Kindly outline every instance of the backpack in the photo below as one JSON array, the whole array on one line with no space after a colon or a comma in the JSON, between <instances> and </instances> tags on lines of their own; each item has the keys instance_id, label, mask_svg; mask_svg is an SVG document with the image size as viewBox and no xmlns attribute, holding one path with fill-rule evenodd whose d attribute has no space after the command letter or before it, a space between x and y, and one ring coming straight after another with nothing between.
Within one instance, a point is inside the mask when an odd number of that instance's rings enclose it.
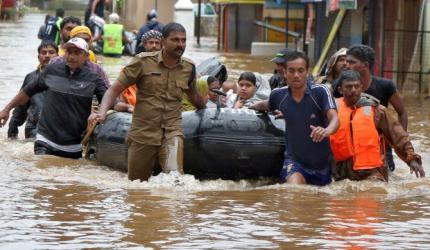
<instances>
[{"instance_id":1,"label":"backpack","mask_svg":"<svg viewBox=\"0 0 430 250\"><path fill-rule=\"evenodd\" d=\"M55 42L58 31L59 32L58 28L56 24L57 20L58 20L57 17L50 17L52 18L48 19L45 30L43 36L43 41L51 41Z\"/></svg>"}]
</instances>

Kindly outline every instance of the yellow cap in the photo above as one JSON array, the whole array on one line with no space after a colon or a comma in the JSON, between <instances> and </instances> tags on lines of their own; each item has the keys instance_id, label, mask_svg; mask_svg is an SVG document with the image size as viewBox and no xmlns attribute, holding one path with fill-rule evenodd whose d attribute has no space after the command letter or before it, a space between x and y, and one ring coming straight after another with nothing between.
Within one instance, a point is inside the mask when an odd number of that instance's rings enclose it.
<instances>
[{"instance_id":1,"label":"yellow cap","mask_svg":"<svg viewBox=\"0 0 430 250\"><path fill-rule=\"evenodd\" d=\"M92 34L90 29L86 26L77 26L71 30L70 35L71 38L75 37L77 34L84 33L90 35L92 38Z\"/></svg>"}]
</instances>

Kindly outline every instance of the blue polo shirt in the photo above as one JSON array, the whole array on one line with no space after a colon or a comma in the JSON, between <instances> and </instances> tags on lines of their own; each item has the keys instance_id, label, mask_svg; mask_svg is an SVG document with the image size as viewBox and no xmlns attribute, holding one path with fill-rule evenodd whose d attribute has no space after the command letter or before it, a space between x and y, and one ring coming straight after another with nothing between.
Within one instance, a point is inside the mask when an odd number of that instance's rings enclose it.
<instances>
[{"instance_id":1,"label":"blue polo shirt","mask_svg":"<svg viewBox=\"0 0 430 250\"><path fill-rule=\"evenodd\" d=\"M311 132L310 125L325 127L329 124L325 113L330 109L336 109L333 97L327 87L321 84L313 84L307 86L303 99L298 104L292 97L290 88L286 87L280 88L272 91L269 98L269 106L270 110L279 110L283 113L286 125L286 131L289 131L285 135L288 144L286 149L289 157L294 161L298 163L308 170L313 171L319 171L326 170L327 162L331 153L328 138L319 143L313 142L310 136Z\"/></svg>"}]
</instances>

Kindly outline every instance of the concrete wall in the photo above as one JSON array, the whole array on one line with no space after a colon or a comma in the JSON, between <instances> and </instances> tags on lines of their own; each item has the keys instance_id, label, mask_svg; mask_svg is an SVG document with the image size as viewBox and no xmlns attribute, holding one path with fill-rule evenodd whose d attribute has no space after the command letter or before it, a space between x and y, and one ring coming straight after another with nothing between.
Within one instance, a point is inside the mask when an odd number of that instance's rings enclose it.
<instances>
[{"instance_id":1,"label":"concrete wall","mask_svg":"<svg viewBox=\"0 0 430 250\"><path fill-rule=\"evenodd\" d=\"M174 5L176 2L176 0L124 0L124 5L122 9L121 17L123 22L127 29L137 29L143 25L146 21L146 16L148 12L152 9L156 9L158 13L158 19L161 23L165 24L173 21L174 13Z\"/></svg>"}]
</instances>

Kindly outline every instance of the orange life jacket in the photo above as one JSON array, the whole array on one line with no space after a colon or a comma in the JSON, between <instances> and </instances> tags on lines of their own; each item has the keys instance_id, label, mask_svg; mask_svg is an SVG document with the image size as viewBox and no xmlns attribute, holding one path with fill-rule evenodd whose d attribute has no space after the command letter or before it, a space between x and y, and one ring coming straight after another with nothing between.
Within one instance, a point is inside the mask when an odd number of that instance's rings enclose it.
<instances>
[{"instance_id":1,"label":"orange life jacket","mask_svg":"<svg viewBox=\"0 0 430 250\"><path fill-rule=\"evenodd\" d=\"M122 92L122 95L126 103L131 104L129 105L135 106L136 104L136 98L137 86L138 85L134 84L130 86Z\"/></svg>"},{"instance_id":2,"label":"orange life jacket","mask_svg":"<svg viewBox=\"0 0 430 250\"><path fill-rule=\"evenodd\" d=\"M383 166L381 154L381 142L374 120L374 106L364 106L356 109L352 109L347 106L342 97L336 100L338 107L338 114L340 125L336 133L332 134L330 137L330 144L335 161L343 161L349 158L353 157L353 169L358 170L371 169Z\"/></svg>"}]
</instances>

